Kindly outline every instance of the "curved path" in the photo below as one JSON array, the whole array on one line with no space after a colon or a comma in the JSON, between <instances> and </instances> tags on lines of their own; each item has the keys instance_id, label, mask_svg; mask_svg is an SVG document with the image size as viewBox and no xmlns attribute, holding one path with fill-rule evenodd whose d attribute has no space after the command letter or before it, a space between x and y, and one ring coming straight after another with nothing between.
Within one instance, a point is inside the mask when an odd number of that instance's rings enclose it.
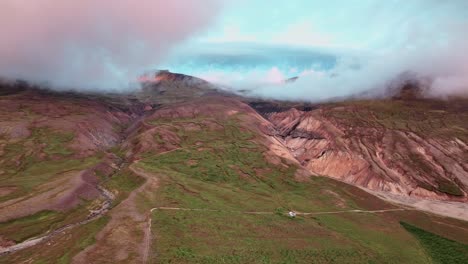
<instances>
[{"instance_id":1,"label":"curved path","mask_svg":"<svg viewBox=\"0 0 468 264\"><path fill-rule=\"evenodd\" d=\"M296 212L296 215L315 215L330 214L353 213L380 213L396 211L415 210L417 209L401 208L393 208L391 209L369 210L361 210L357 209L349 210L329 211L307 212ZM229 212L233 213L252 214L276 214L276 212L258 211L243 211L227 210L205 209L199 209L171 207L157 207L151 209L150 212L151 213L156 210L170 210L193 211L197 211L220 212Z\"/></svg>"}]
</instances>

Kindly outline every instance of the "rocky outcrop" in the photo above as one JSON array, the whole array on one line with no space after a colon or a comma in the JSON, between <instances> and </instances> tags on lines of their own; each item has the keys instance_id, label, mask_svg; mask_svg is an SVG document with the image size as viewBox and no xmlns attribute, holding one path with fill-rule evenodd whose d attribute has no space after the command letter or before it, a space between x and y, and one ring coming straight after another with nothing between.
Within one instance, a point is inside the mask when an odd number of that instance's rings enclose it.
<instances>
[{"instance_id":1,"label":"rocky outcrop","mask_svg":"<svg viewBox=\"0 0 468 264\"><path fill-rule=\"evenodd\" d=\"M312 173L329 176L349 183L377 191L383 191L403 195L446 200L467 200L468 172L467 146L466 142L454 136L435 136L447 131L447 127L441 127L437 133L419 133L413 129L399 129L377 122L368 122L368 120L376 119L374 109L356 109L347 105L338 107L324 107L311 111L301 111L294 109L283 112L270 114L269 119L275 126L278 131L277 135L298 161Z\"/></svg>"}]
</instances>

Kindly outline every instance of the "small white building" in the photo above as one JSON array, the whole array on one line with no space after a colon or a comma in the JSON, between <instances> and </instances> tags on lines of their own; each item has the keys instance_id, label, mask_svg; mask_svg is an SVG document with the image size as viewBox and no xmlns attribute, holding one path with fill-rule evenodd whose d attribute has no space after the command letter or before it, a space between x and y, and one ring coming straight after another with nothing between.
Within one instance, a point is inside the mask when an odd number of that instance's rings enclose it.
<instances>
[{"instance_id":1,"label":"small white building","mask_svg":"<svg viewBox=\"0 0 468 264\"><path fill-rule=\"evenodd\" d=\"M292 218L296 217L296 212L292 211L289 211L288 214L288 216Z\"/></svg>"}]
</instances>

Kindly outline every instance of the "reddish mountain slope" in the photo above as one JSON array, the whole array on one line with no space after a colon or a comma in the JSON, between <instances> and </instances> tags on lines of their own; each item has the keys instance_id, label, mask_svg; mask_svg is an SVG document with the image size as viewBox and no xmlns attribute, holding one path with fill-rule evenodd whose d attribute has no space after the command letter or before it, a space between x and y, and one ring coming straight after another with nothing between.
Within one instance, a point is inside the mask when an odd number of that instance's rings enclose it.
<instances>
[{"instance_id":1,"label":"reddish mountain slope","mask_svg":"<svg viewBox=\"0 0 468 264\"><path fill-rule=\"evenodd\" d=\"M276 126L279 136L294 155L307 169L316 174L325 175L374 190L420 197L466 201L468 187L468 117L467 100L440 101L430 100L405 101L401 100L372 100L368 101L355 101L324 105L314 110L305 112L294 109L282 112L268 113L268 119Z\"/></svg>"}]
</instances>

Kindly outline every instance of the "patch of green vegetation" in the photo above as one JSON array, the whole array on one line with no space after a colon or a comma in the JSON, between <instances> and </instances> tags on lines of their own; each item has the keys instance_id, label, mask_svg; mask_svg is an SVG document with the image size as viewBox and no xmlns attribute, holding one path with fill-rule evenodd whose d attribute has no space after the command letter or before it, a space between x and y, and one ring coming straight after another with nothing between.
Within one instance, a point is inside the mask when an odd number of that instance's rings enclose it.
<instances>
[{"instance_id":1,"label":"patch of green vegetation","mask_svg":"<svg viewBox=\"0 0 468 264\"><path fill-rule=\"evenodd\" d=\"M220 182L232 181L234 178L238 178L238 170L243 168L243 172L254 177L255 169L267 168L268 164L263 159L261 147L250 141L253 137L253 133L240 130L232 121L226 123L223 130L212 130L208 128L204 129L201 133L189 131L179 130L180 136L184 140L181 144L182 148L173 152L157 157L153 157L149 152L144 161L147 166L162 169L174 171L188 175L193 178L197 178L205 181ZM176 120L172 122L176 124L184 121ZM206 127L202 122L198 123L203 127Z\"/></svg>"},{"instance_id":2,"label":"patch of green vegetation","mask_svg":"<svg viewBox=\"0 0 468 264\"><path fill-rule=\"evenodd\" d=\"M374 252L378 257L377 263L423 263L427 262L427 257L422 249L417 245L416 241L402 232L397 222L382 221L379 216L372 214L347 214L342 215L322 215L314 217L323 225L356 242L361 246L370 252Z\"/></svg>"},{"instance_id":3,"label":"patch of green vegetation","mask_svg":"<svg viewBox=\"0 0 468 264\"><path fill-rule=\"evenodd\" d=\"M17 242L21 242L30 238L46 234L49 230L53 230L69 224L78 222L85 219L89 212L89 208L93 205L92 201L88 201L82 200L79 205L72 209L64 212L47 210L38 212L31 215L15 219L0 223L0 234L5 238Z\"/></svg>"},{"instance_id":4,"label":"patch of green vegetation","mask_svg":"<svg viewBox=\"0 0 468 264\"><path fill-rule=\"evenodd\" d=\"M427 190L432 191L436 191L444 193L455 196L463 196L462 190L453 182L435 177L436 181L435 186L428 183L420 181L418 182L418 186ZM425 175L433 175L434 170L430 165L429 167L429 162L425 161L421 155L415 153L411 153L405 161L411 164L413 168L417 168L417 171Z\"/></svg>"},{"instance_id":5,"label":"patch of green vegetation","mask_svg":"<svg viewBox=\"0 0 468 264\"><path fill-rule=\"evenodd\" d=\"M174 125L180 123L199 123L203 121L211 120L211 121L215 120L215 119L205 116L198 116L194 117L181 117L177 118L165 117L160 117L156 119L151 120L148 122L152 125Z\"/></svg>"},{"instance_id":6,"label":"patch of green vegetation","mask_svg":"<svg viewBox=\"0 0 468 264\"><path fill-rule=\"evenodd\" d=\"M124 169L113 175L103 184L105 188L112 191L117 194L117 196L113 203L114 207L127 197L132 191L140 186L144 183L145 179L136 175L129 169Z\"/></svg>"},{"instance_id":7,"label":"patch of green vegetation","mask_svg":"<svg viewBox=\"0 0 468 264\"><path fill-rule=\"evenodd\" d=\"M96 243L95 235L103 228L104 228L107 222L111 219L107 216L104 216L95 221L92 222L80 228L83 233L76 239L74 244L62 255L57 259L57 263L64 264L71 263L72 257L83 250L87 248L87 247Z\"/></svg>"},{"instance_id":8,"label":"patch of green vegetation","mask_svg":"<svg viewBox=\"0 0 468 264\"><path fill-rule=\"evenodd\" d=\"M418 187L420 187L430 191L436 191L436 189L431 185L425 182L419 181L418 183Z\"/></svg>"},{"instance_id":9,"label":"patch of green vegetation","mask_svg":"<svg viewBox=\"0 0 468 264\"><path fill-rule=\"evenodd\" d=\"M412 234L419 240L421 244L432 258L433 262L438 263L450 264L453 263L468 263L468 245L464 244L451 240L445 238L429 232L404 222L399 222L406 230Z\"/></svg>"},{"instance_id":10,"label":"patch of green vegetation","mask_svg":"<svg viewBox=\"0 0 468 264\"><path fill-rule=\"evenodd\" d=\"M65 216L61 213L53 211L43 211L32 215L0 223L0 234L7 239L12 240L18 243L35 236L41 235L55 226L55 224L59 223L64 220Z\"/></svg>"},{"instance_id":11,"label":"patch of green vegetation","mask_svg":"<svg viewBox=\"0 0 468 264\"><path fill-rule=\"evenodd\" d=\"M463 196L463 192L455 183L448 180L442 179L436 179L436 186L433 186L427 183L423 182L419 182L418 185L420 187L430 191L437 191L451 195L456 196ZM432 175L434 171L432 167L428 165L429 163L422 158L421 154L411 153L406 161L411 163L415 169L416 168L423 173L428 175Z\"/></svg>"},{"instance_id":12,"label":"patch of green vegetation","mask_svg":"<svg viewBox=\"0 0 468 264\"><path fill-rule=\"evenodd\" d=\"M92 201L86 201L82 200L78 206L65 212L46 210L35 213L27 216L14 219L0 223L0 234L5 238L17 242L21 242L30 238L46 234L49 230L53 230L59 228L68 224L77 222L85 219L89 212L90 205L92 204Z\"/></svg>"},{"instance_id":13,"label":"patch of green vegetation","mask_svg":"<svg viewBox=\"0 0 468 264\"><path fill-rule=\"evenodd\" d=\"M290 219L281 215L247 215L239 213L219 212L208 213L200 212L177 212L155 211L153 215L156 236L158 237L156 246L158 262L163 263L314 263L329 263L333 261L340 261L348 263L363 263L380 260L377 256L372 253L367 252L357 244L337 234L333 234L315 222L302 219Z\"/></svg>"},{"instance_id":14,"label":"patch of green vegetation","mask_svg":"<svg viewBox=\"0 0 468 264\"><path fill-rule=\"evenodd\" d=\"M162 138L160 134L155 134L154 137L156 143L160 144L164 144L164 140Z\"/></svg>"},{"instance_id":15,"label":"patch of green vegetation","mask_svg":"<svg viewBox=\"0 0 468 264\"><path fill-rule=\"evenodd\" d=\"M78 171L92 166L98 163L100 159L96 156L83 159L53 160L32 163L11 174L0 175L0 186L14 186L20 188L10 195L0 198L0 202L29 194L33 192L43 184L47 183L55 179L68 172Z\"/></svg>"},{"instance_id":16,"label":"patch of green vegetation","mask_svg":"<svg viewBox=\"0 0 468 264\"><path fill-rule=\"evenodd\" d=\"M456 184L452 182L448 181L440 181L438 184L438 189L439 191L450 195L457 196L463 196L464 194Z\"/></svg>"},{"instance_id":17,"label":"patch of green vegetation","mask_svg":"<svg viewBox=\"0 0 468 264\"><path fill-rule=\"evenodd\" d=\"M32 136L36 144L40 144L42 143L46 145L43 150L47 155L56 155L67 156L73 154L73 153L66 145L71 142L74 138L74 134L70 132L54 132L44 128L40 128L33 131Z\"/></svg>"},{"instance_id":18,"label":"patch of green vegetation","mask_svg":"<svg viewBox=\"0 0 468 264\"><path fill-rule=\"evenodd\" d=\"M221 254L214 256L195 255L190 248L178 248L176 258L171 260L167 259L163 259L160 263L190 263L204 263L208 264L215 263L237 264L250 263L262 263L260 264L275 263L287 264L304 263L373 263L372 259L367 258L365 253L356 251L351 249L335 249L317 250L312 248L299 250L289 249L282 249L278 251L271 251L263 249L256 249L234 250L228 254Z\"/></svg>"},{"instance_id":19,"label":"patch of green vegetation","mask_svg":"<svg viewBox=\"0 0 468 264\"><path fill-rule=\"evenodd\" d=\"M2 159L9 170L13 172L21 169L31 164L44 160L44 158L40 159L39 156L42 152L48 155L48 157L54 156L56 160L60 157L67 157L74 153L66 146L74 139L74 134L67 132L56 132L46 128L37 128L32 131L32 133L30 137L18 141L8 142L4 148L5 153L2 155Z\"/></svg>"},{"instance_id":20,"label":"patch of green vegetation","mask_svg":"<svg viewBox=\"0 0 468 264\"><path fill-rule=\"evenodd\" d=\"M408 155L409 161L413 163L415 167L422 171L422 172L430 175L434 170L433 168L429 166L427 161L425 161L421 154L411 153Z\"/></svg>"},{"instance_id":21,"label":"patch of green vegetation","mask_svg":"<svg viewBox=\"0 0 468 264\"><path fill-rule=\"evenodd\" d=\"M125 157L126 152L125 149L120 146L117 146L110 148L108 151L114 154L121 159L124 159Z\"/></svg>"},{"instance_id":22,"label":"patch of green vegetation","mask_svg":"<svg viewBox=\"0 0 468 264\"><path fill-rule=\"evenodd\" d=\"M57 157L65 157L71 155L73 152L66 146L74 139L74 134L70 132L57 132L47 128L35 128L28 138L17 141L11 142L4 147L5 152L1 159L8 161L16 157L29 157L31 162L35 162L39 161L38 156L42 151L49 156L53 155ZM17 159L21 165L20 168L28 164L21 159ZM12 163L18 167L16 160Z\"/></svg>"},{"instance_id":23,"label":"patch of green vegetation","mask_svg":"<svg viewBox=\"0 0 468 264\"><path fill-rule=\"evenodd\" d=\"M46 128L38 128L33 130L30 137L18 141L8 142L3 149L4 153L1 158L3 174L0 177L0 186L12 186L17 188L15 192L0 198L0 202L23 196L35 191L34 189L45 183L49 182L66 172L70 172L76 170L81 170L97 163L101 155L97 155L83 159L71 158L70 155L74 153L67 146L75 136L71 133L59 133Z\"/></svg>"},{"instance_id":24,"label":"patch of green vegetation","mask_svg":"<svg viewBox=\"0 0 468 264\"><path fill-rule=\"evenodd\" d=\"M50 245L46 243L42 243L37 246L20 251L12 255L0 256L0 263L22 263L34 261L33 263L55 263L60 264L71 263L74 256L89 246L95 243L95 235L106 225L110 218L107 215L85 225L74 228L69 232L55 236Z\"/></svg>"}]
</instances>

